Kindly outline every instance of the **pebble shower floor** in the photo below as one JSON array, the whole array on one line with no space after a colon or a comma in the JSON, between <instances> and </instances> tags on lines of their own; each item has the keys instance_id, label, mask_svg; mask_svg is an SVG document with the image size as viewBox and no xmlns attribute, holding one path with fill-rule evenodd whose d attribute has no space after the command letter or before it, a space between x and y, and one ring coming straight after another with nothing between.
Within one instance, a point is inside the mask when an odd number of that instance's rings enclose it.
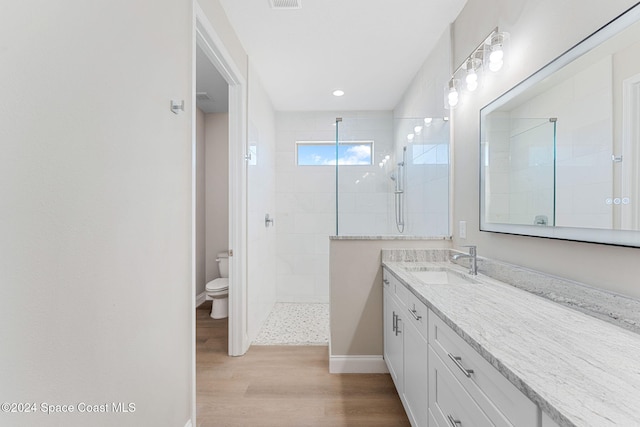
<instances>
[{"instance_id":1,"label":"pebble shower floor","mask_svg":"<svg viewBox=\"0 0 640 427\"><path fill-rule=\"evenodd\" d=\"M329 304L317 303L276 303L252 345L328 345L329 329Z\"/></svg>"}]
</instances>

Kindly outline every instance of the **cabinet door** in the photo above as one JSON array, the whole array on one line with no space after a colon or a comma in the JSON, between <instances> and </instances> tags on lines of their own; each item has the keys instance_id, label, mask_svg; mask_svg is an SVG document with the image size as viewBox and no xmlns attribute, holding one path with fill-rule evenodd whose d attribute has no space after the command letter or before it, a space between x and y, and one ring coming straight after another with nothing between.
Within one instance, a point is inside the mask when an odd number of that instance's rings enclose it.
<instances>
[{"instance_id":1,"label":"cabinet door","mask_svg":"<svg viewBox=\"0 0 640 427\"><path fill-rule=\"evenodd\" d=\"M430 346L429 349L429 411L439 426L462 427L493 427L494 425L473 400L433 350Z\"/></svg>"},{"instance_id":2,"label":"cabinet door","mask_svg":"<svg viewBox=\"0 0 640 427\"><path fill-rule=\"evenodd\" d=\"M409 322L405 324L404 336L404 365L405 369L404 390L405 401L408 407L409 416L413 426L424 427L428 426L428 344L412 323Z\"/></svg>"},{"instance_id":3,"label":"cabinet door","mask_svg":"<svg viewBox=\"0 0 640 427\"><path fill-rule=\"evenodd\" d=\"M385 289L384 294L384 358L391 375L399 394L402 394L404 389L403 366L403 333L404 325L401 318L399 308L392 293Z\"/></svg>"}]
</instances>

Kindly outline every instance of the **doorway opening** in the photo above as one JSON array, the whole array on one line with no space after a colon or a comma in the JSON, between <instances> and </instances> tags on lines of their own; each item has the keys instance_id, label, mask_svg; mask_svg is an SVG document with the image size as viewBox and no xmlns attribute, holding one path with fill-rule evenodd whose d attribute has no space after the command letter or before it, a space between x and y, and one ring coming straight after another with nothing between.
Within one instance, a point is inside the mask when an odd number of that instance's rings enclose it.
<instances>
[{"instance_id":1,"label":"doorway opening","mask_svg":"<svg viewBox=\"0 0 640 427\"><path fill-rule=\"evenodd\" d=\"M205 253L205 258L212 258L204 262L202 254L198 255L202 248L202 236L198 237L198 232L202 232L201 206L197 203L202 179L198 174L197 111L197 56L214 68L222 79L218 83L227 88L228 94L226 126L228 130L226 163L228 168L226 190L228 225L224 226L227 230L227 238L226 249L229 255L228 328L228 356L242 356L248 349L249 343L247 332L246 311L247 257L246 253L247 241L246 222L247 214L247 167L245 159L247 152L247 123L246 102L247 86L246 81L212 25L207 18L198 3L194 0L194 36L192 48L192 124L192 274L191 292L193 296L191 349L192 353L192 421L196 421L196 327L195 318L197 302L197 281L203 281L208 267L211 274L217 267L214 256ZM203 261L205 266L205 275L201 274ZM216 244L224 245L222 240Z\"/></svg>"}]
</instances>

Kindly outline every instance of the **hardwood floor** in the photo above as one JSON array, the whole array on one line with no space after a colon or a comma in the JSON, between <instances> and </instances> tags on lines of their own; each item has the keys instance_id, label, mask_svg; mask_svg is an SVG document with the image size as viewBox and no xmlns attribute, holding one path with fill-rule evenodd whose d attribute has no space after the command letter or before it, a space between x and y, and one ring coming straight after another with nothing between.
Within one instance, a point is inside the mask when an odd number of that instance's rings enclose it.
<instances>
[{"instance_id":1,"label":"hardwood floor","mask_svg":"<svg viewBox=\"0 0 640 427\"><path fill-rule=\"evenodd\" d=\"M283 427L346 426L397 427L410 425L389 374L328 374L328 351L326 346L252 346L244 357L231 357L227 356L227 319L215 320L209 317L210 303L205 303L196 309L196 347L197 427Z\"/></svg>"}]
</instances>

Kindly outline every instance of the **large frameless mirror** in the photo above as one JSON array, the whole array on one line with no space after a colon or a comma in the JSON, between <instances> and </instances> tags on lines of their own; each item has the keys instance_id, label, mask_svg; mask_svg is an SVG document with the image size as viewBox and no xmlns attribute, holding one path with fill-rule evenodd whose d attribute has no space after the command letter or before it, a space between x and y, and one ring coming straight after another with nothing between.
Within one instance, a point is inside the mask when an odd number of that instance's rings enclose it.
<instances>
[{"instance_id":1,"label":"large frameless mirror","mask_svg":"<svg viewBox=\"0 0 640 427\"><path fill-rule=\"evenodd\" d=\"M480 229L486 231L633 246L640 245L640 7L637 5L552 62L523 82L482 109L480 115Z\"/></svg>"}]
</instances>

